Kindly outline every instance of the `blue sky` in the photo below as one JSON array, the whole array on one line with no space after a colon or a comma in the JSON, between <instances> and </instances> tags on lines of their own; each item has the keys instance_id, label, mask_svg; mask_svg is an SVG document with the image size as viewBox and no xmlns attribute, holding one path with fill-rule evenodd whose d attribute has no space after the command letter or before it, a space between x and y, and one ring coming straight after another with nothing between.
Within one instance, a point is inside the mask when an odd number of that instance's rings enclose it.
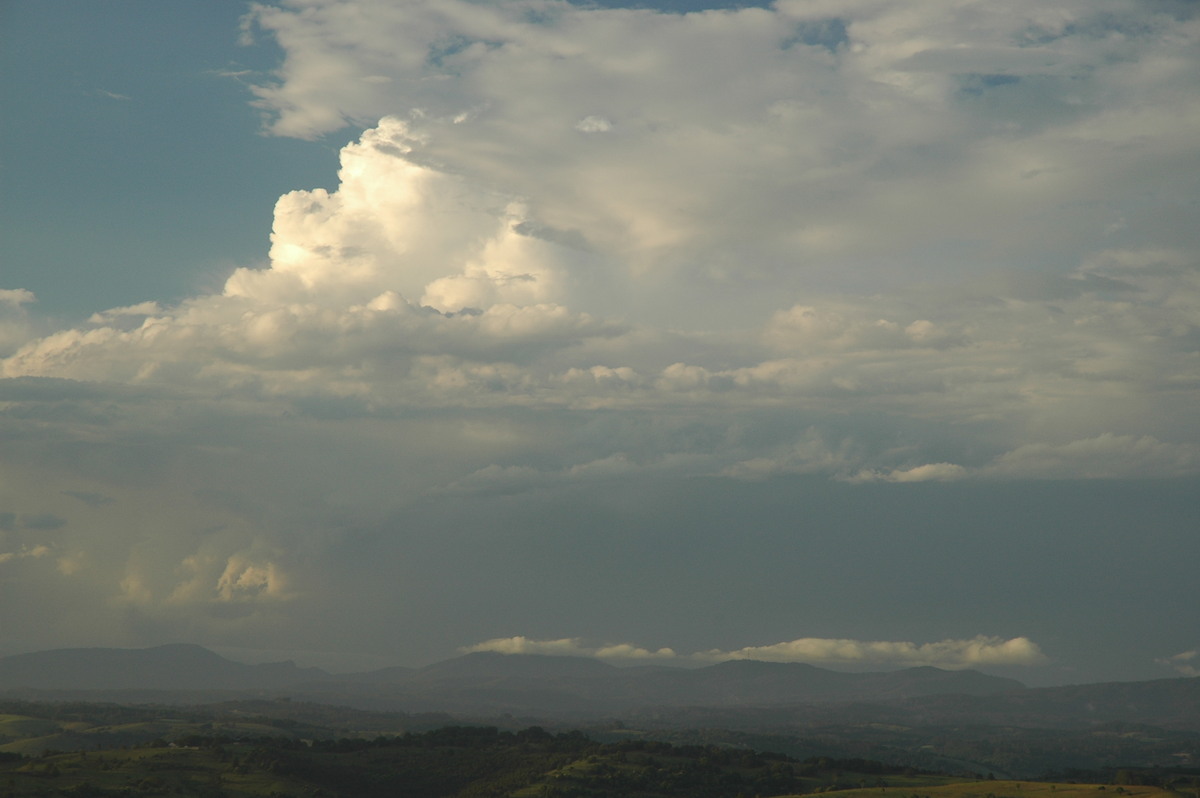
<instances>
[{"instance_id":1,"label":"blue sky","mask_svg":"<svg viewBox=\"0 0 1200 798\"><path fill-rule=\"evenodd\" d=\"M6 79L0 89L3 159L0 252L7 281L34 291L44 312L71 316L150 299L175 301L203 289L217 287L233 266L265 259L273 202L288 189L335 184L336 147L259 136L260 119L246 107L245 73L259 74L270 69L280 54L266 43L257 47L238 46L237 27L246 7L237 2L123 2L95 4L51 1L6 3L0 10L0 54Z\"/></svg>"},{"instance_id":2,"label":"blue sky","mask_svg":"<svg viewBox=\"0 0 1200 798\"><path fill-rule=\"evenodd\" d=\"M847 668L976 667L1038 684L1194 675L1198 657L1200 278L1196 217L1200 160L1200 22L1191 3L1063 0L1009 4L798 0L752 5L342 0L223 2L5 3L0 12L0 306L0 653L64 646L196 642L248 659L288 658L334 667L424 663L472 650L549 652L691 665L745 656Z\"/></svg>"}]
</instances>

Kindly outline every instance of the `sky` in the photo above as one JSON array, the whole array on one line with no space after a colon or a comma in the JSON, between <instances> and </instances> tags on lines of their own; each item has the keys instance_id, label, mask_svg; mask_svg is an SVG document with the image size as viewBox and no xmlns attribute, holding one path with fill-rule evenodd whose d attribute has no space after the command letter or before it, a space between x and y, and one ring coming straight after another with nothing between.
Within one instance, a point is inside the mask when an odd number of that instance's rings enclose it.
<instances>
[{"instance_id":1,"label":"sky","mask_svg":"<svg viewBox=\"0 0 1200 798\"><path fill-rule=\"evenodd\" d=\"M858 670L966 666L1040 685L1200 675L1200 6L1183 0L780 0L771 4L422 0L120 0L0 2L0 482L0 654L64 647L198 643L247 662L288 659L338 670L429 663L479 649L688 666L746 657Z\"/></svg>"}]
</instances>

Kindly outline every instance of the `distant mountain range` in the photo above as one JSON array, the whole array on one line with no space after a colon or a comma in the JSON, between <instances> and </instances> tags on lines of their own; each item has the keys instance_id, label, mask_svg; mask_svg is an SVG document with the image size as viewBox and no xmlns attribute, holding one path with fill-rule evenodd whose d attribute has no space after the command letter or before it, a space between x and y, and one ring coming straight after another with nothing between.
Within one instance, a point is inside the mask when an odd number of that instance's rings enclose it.
<instances>
[{"instance_id":1,"label":"distant mountain range","mask_svg":"<svg viewBox=\"0 0 1200 798\"><path fill-rule=\"evenodd\" d=\"M411 711L457 711L475 714L508 712L566 714L602 714L648 706L758 706L839 701L887 700L946 694L984 696L1024 689L1019 682L970 671L946 671L929 667L877 673L842 673L804 664L732 661L696 669L657 667L620 668L591 658L475 652L418 669L392 668L356 674L333 675L317 668L299 668L292 662L249 665L229 660L197 645L176 644L144 649L83 648L38 652L0 658L0 690L81 691L111 690L196 691L280 691L344 702L382 702Z\"/></svg>"},{"instance_id":2,"label":"distant mountain range","mask_svg":"<svg viewBox=\"0 0 1200 798\"><path fill-rule=\"evenodd\" d=\"M0 658L0 690L23 688L42 690L212 690L278 689L302 682L329 678L329 674L317 668L299 668L292 662L249 665L232 661L198 645L176 644L143 649L97 648L62 649L16 655Z\"/></svg>"},{"instance_id":3,"label":"distant mountain range","mask_svg":"<svg viewBox=\"0 0 1200 798\"><path fill-rule=\"evenodd\" d=\"M478 714L530 714L592 716L625 712L644 707L712 706L717 707L772 706L829 702L889 700L941 694L986 695L1024 689L1019 682L970 671L944 671L929 667L879 673L841 673L804 664L733 660L693 670L658 666L619 668L593 659L536 655L507 655L485 652L469 654L406 673L396 673L389 683L375 682L375 696L407 711L445 711ZM362 677L307 686L312 693L328 692L333 688L348 695L362 692Z\"/></svg>"},{"instance_id":4,"label":"distant mountain range","mask_svg":"<svg viewBox=\"0 0 1200 798\"><path fill-rule=\"evenodd\" d=\"M564 720L629 717L727 727L849 721L923 725L963 723L1068 729L1103 722L1142 723L1200 732L1200 677L1031 689L1015 681L969 670L949 671L925 666L888 672L844 673L804 664L740 660L693 669L656 666L619 668L591 658L471 653L418 669L392 668L356 674L334 674L285 662L251 665L235 662L197 645L170 645L144 649L87 648L47 651L0 658L0 696L23 698L70 698L127 702L198 703L235 697L285 697L363 709L414 712L443 712L467 718L510 716Z\"/></svg>"}]
</instances>

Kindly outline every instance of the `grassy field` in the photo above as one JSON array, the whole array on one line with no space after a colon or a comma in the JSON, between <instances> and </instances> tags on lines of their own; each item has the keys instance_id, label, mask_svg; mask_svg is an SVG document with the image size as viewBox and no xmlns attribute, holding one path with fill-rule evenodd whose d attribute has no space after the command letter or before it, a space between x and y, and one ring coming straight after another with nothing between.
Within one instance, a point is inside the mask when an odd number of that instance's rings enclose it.
<instances>
[{"instance_id":1,"label":"grassy field","mask_svg":"<svg viewBox=\"0 0 1200 798\"><path fill-rule=\"evenodd\" d=\"M890 785L885 788L839 790L836 794L838 798L1181 798L1199 798L1193 793L1181 793L1150 786L1124 786L1026 781L985 780L964 782L957 781L941 784L928 783L923 787L918 780L902 786L899 780L888 779Z\"/></svg>"},{"instance_id":2,"label":"grassy field","mask_svg":"<svg viewBox=\"0 0 1200 798\"><path fill-rule=\"evenodd\" d=\"M361 728L336 730L311 722L312 708L285 706L294 716L272 719L250 707L234 707L219 713L150 706L12 703L0 715L0 798L67 795L76 798L136 798L140 796L177 796L203 798L553 798L755 798L836 794L837 798L1200 798L1200 771L1178 768L1095 771L1088 779L1123 783L1059 783L988 779L940 774L858 758L792 757L733 740L676 744L634 735L605 744L576 731L552 733L536 726L513 732L485 726L446 726L418 732L383 735ZM389 719L354 716L377 726ZM1174 785L1174 790L1142 785Z\"/></svg>"},{"instance_id":3,"label":"grassy field","mask_svg":"<svg viewBox=\"0 0 1200 798\"><path fill-rule=\"evenodd\" d=\"M252 738L264 736L291 738L300 737L301 731L292 731L252 720L214 723L172 719L150 720L108 724L98 724L81 721L59 721L11 715L0 715L0 753L11 753L26 756L38 756L47 751L68 751L104 749L139 746L156 739L173 740L193 735Z\"/></svg>"},{"instance_id":4,"label":"grassy field","mask_svg":"<svg viewBox=\"0 0 1200 798\"><path fill-rule=\"evenodd\" d=\"M94 752L73 752L42 757L19 764L9 763L0 767L0 795L15 798L26 796L59 795L83 798L106 798L110 796L181 796L245 798L287 795L312 795L312 787L300 780L277 776L261 769L236 767L213 751L173 748L148 748Z\"/></svg>"},{"instance_id":5,"label":"grassy field","mask_svg":"<svg viewBox=\"0 0 1200 798\"><path fill-rule=\"evenodd\" d=\"M992 780L962 781L943 775L875 775L843 771L811 772L798 763L753 754L661 748L648 752L593 745L571 752L552 742L516 743L502 737L495 742L478 745L377 742L359 747L316 746L292 743L278 747L264 740L185 747L158 743L152 746L58 753L0 761L0 798L35 796L74 796L78 798L133 798L137 796L194 796L198 798L279 798L307 796L361 798L365 796L533 798L676 797L798 796L820 794L848 798L1200 798L1193 793L1169 791L1155 787ZM782 793L770 787L787 784Z\"/></svg>"},{"instance_id":6,"label":"grassy field","mask_svg":"<svg viewBox=\"0 0 1200 798\"><path fill-rule=\"evenodd\" d=\"M56 722L44 719L12 714L0 714L0 742L54 734L62 728Z\"/></svg>"}]
</instances>

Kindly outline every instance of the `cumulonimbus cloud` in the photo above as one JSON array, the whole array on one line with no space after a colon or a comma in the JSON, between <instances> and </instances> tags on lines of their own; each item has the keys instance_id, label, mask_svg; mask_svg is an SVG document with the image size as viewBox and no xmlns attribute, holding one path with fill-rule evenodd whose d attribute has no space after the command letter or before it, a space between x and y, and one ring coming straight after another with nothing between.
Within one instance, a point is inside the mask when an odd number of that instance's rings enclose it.
<instances>
[{"instance_id":1,"label":"cumulonimbus cloud","mask_svg":"<svg viewBox=\"0 0 1200 798\"><path fill-rule=\"evenodd\" d=\"M743 660L839 665L930 666L952 669L986 666L1030 666L1047 664L1048 659L1037 644L1025 637L1007 638L980 636L967 639L951 639L921 644L899 641L863 641L848 639L804 638L764 646L750 646L734 650L713 649L684 655L667 648L653 650L629 644L587 645L581 638L539 640L519 636L494 639L460 649L464 652L495 652L505 654L532 654L591 657L616 660L637 660L648 659L708 662Z\"/></svg>"},{"instance_id":2,"label":"cumulonimbus cloud","mask_svg":"<svg viewBox=\"0 0 1200 798\"><path fill-rule=\"evenodd\" d=\"M1200 18L1189 4L1078 0L995 2L782 0L770 6L677 14L541 0L504 4L445 0L283 0L253 5L246 31L279 44L284 61L254 92L271 133L341 143L338 185L288 192L276 203L268 264L235 269L220 289L172 304L137 295L64 330L36 317L35 296L18 286L0 286L0 509L16 518L62 515L61 527L6 529L4 568L71 600L81 634L121 607L177 633L184 618L222 628L231 617L260 623L302 603L350 529L382 529L425 500L675 480L690 477L768 481L818 474L873 490L938 490L956 480L1188 478L1200 473L1200 266L1193 225L1178 222L1194 204L1200 164ZM936 643L807 640L697 654L556 640L545 645L608 657L768 657L895 664L1036 661L1033 643L987 639Z\"/></svg>"},{"instance_id":3,"label":"cumulonimbus cloud","mask_svg":"<svg viewBox=\"0 0 1200 798\"><path fill-rule=\"evenodd\" d=\"M705 451L671 448L643 454L638 432L550 465L502 456L449 479L456 488L588 477L590 463L688 463L693 472L753 479L821 472L849 482L946 482L960 479L1163 476L1197 473L1195 406L1178 398L1200 379L1190 342L1200 321L1200 269L1191 243L1166 231L1115 243L1084 233L1077 218L1039 226L1093 196L1136 197L1140 179L1165 192L1150 166L1193 151L1199 121L1178 115L1196 25L1117 1L1100 21L1089 3L1021 4L1002 16L977 1L947 14L943 4L807 3L682 15L535 1L542 14L451 0L400 4L359 0L352 15L339 3L256 5L246 28L276 39L286 56L275 81L255 89L276 135L315 136L358 122L367 128L343 148L337 188L289 191L276 205L269 268L237 268L219 292L167 306L151 301L99 312L77 328L35 336L26 317L33 295L18 289L0 293L0 373L240 395L364 415L417 407L606 409L640 428L642 415L690 413L718 442ZM956 444L884 447L857 435L847 416L953 428ZM1025 242L1050 237L1070 256L1054 274L987 274L998 262L1023 261ZM725 434L731 412L804 416L805 428L782 435ZM832 280L887 251L890 292L862 294ZM1114 62L1110 40L1080 34L1082 20L1114 25L1138 17ZM931 259L949 227L989 258ZM1029 125L994 126L1027 92L1063 98L1029 105ZM1082 82L1107 100L1100 106L1072 104ZM727 52L719 70L696 52ZM1117 63L1147 63L1146 70L1114 71Z\"/></svg>"}]
</instances>

